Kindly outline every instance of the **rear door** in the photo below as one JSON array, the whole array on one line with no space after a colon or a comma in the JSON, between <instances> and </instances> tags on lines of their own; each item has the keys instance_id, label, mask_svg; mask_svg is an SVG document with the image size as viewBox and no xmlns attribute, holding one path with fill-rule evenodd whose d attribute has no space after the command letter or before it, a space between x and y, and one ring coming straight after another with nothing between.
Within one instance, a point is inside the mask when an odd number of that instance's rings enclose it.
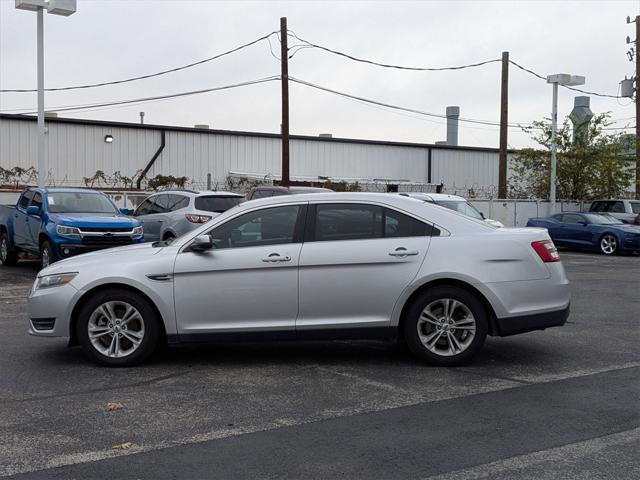
<instances>
[{"instance_id":1,"label":"rear door","mask_svg":"<svg viewBox=\"0 0 640 480\"><path fill-rule=\"evenodd\" d=\"M300 333L310 330L336 330L366 327L387 327L395 304L401 293L416 275L425 257L430 241L432 226L403 213L378 205L363 203L344 202L340 203L316 203L310 205L304 243L300 260L299 284L300 292L300 309L295 331Z\"/></svg>"}]
</instances>

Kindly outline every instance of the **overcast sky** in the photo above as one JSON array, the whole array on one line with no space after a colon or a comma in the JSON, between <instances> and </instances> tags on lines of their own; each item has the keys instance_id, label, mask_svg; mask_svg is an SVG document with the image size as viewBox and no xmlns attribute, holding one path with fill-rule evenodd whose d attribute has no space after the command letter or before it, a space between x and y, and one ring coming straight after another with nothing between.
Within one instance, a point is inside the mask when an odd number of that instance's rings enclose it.
<instances>
[{"instance_id":1,"label":"overcast sky","mask_svg":"<svg viewBox=\"0 0 640 480\"><path fill-rule=\"evenodd\" d=\"M257 38L279 28L279 17L287 16L289 29L307 40L363 58L400 65L433 67L461 65L499 58L504 49L510 52L511 59L544 75L563 72L587 76L586 90L617 95L620 80L634 71L626 56L626 35L634 39L635 24L626 25L626 17L640 14L638 1L334 1L275 2L135 0L78 0L78 11L68 18L45 14L45 87L58 87L115 80L150 73L204 59ZM499 121L500 63L452 72L416 72L392 70L361 64L313 48L299 51L290 62L290 75L334 89L384 102L442 114L447 105L459 105L463 117ZM273 82L230 90L130 106L64 114L68 117L137 122L140 110L146 111L145 123L191 126L204 123L219 129L277 132L281 123L279 82ZM444 120L392 112L291 83L291 133L311 135L328 132L335 136L430 143L446 138ZM197 67L151 79L94 89L46 93L46 108L145 97L225 85L279 74L279 61L271 55L268 43L262 42L240 52ZM14 0L0 0L0 89L36 88L36 13L14 9ZM528 122L550 115L552 87L526 73L510 67L509 121ZM634 107L629 99L590 98L593 112L611 111L619 126L634 125ZM498 147L498 127L461 124L459 144ZM37 100L33 93L0 93L0 111L11 113L34 109ZM559 116L570 113L576 93L560 89ZM510 128L509 145L515 148L529 144L528 135ZM279 56L279 42L272 36L273 51Z\"/></svg>"}]
</instances>

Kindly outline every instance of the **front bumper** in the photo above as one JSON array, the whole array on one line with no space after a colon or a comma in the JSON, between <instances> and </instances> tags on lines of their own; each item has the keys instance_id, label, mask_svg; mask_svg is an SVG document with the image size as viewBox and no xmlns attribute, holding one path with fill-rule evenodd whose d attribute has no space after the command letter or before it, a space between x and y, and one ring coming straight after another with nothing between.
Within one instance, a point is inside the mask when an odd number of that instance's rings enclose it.
<instances>
[{"instance_id":1,"label":"front bumper","mask_svg":"<svg viewBox=\"0 0 640 480\"><path fill-rule=\"evenodd\" d=\"M29 334L37 336L56 337L70 337L70 325L71 309L78 291L71 283L65 285L58 287L47 288L30 292L28 300Z\"/></svg>"},{"instance_id":2,"label":"front bumper","mask_svg":"<svg viewBox=\"0 0 640 480\"><path fill-rule=\"evenodd\" d=\"M68 242L64 241L58 244L57 247L56 257L62 259L85 253L123 246L141 243L143 242L143 237L133 239L127 239L130 241L124 242L120 241L116 243L103 242L94 244L76 243Z\"/></svg>"},{"instance_id":3,"label":"front bumper","mask_svg":"<svg viewBox=\"0 0 640 480\"><path fill-rule=\"evenodd\" d=\"M565 324L570 312L570 308L568 304L564 309L543 313L502 318L496 318L496 325L498 336L508 336L538 330L543 330L550 327L561 326Z\"/></svg>"}]
</instances>

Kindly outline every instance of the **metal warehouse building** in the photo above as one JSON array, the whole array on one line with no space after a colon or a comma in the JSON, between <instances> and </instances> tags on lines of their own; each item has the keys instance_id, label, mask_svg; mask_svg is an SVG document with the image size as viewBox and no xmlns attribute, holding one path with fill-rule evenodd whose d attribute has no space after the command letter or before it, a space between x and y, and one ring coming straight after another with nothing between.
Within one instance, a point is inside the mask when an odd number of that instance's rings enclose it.
<instances>
[{"instance_id":1,"label":"metal warehouse building","mask_svg":"<svg viewBox=\"0 0 640 480\"><path fill-rule=\"evenodd\" d=\"M281 137L275 134L194 128L47 117L48 134L46 152L49 184L83 186L85 177L93 177L98 169L108 175L118 172L128 177L135 177L148 167L147 179L158 174L189 177L188 186L205 189L209 173L212 186L223 189L229 176L271 180L279 178L281 167ZM291 135L291 180L319 182L324 179L399 184L401 189L419 189L420 185L444 183L446 192L468 195L471 189L479 195L493 195L497 191L498 175L498 149L487 148L362 140ZM7 170L17 166L25 169L36 165L36 118L31 116L0 114L0 166Z\"/></svg>"}]
</instances>

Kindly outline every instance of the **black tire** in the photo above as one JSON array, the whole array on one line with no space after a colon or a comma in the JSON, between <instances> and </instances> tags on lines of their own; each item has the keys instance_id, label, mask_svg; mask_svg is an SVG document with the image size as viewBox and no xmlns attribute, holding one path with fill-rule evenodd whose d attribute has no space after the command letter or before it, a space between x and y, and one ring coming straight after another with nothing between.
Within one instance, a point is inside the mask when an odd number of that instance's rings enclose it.
<instances>
[{"instance_id":1,"label":"black tire","mask_svg":"<svg viewBox=\"0 0 640 480\"><path fill-rule=\"evenodd\" d=\"M78 340L84 351L92 360L101 365L111 367L126 367L139 364L146 360L158 347L161 337L160 319L155 310L148 300L141 295L125 289L109 289L98 293L90 298L83 306L79 313L76 328L76 333ZM140 344L129 353L119 357L106 355L95 347L89 337L89 322L94 321L92 317L98 308L108 302L112 302L116 304L123 303L133 307L139 312L144 330ZM119 346L127 342L133 347L133 343L127 340L126 333L120 333ZM110 333L103 336L105 347L114 339L114 335ZM116 305L116 313L124 318L122 311L118 312L119 305ZM129 333L135 332L130 323ZM100 313L96 314L93 318L100 318Z\"/></svg>"},{"instance_id":2,"label":"black tire","mask_svg":"<svg viewBox=\"0 0 640 480\"><path fill-rule=\"evenodd\" d=\"M0 237L0 261L3 265L8 266L13 266L17 264L18 258L18 251L12 247L7 233L4 231Z\"/></svg>"},{"instance_id":3,"label":"black tire","mask_svg":"<svg viewBox=\"0 0 640 480\"><path fill-rule=\"evenodd\" d=\"M613 234L609 233L604 233L598 241L598 244L600 252L606 255L616 255L619 251L619 242L617 237Z\"/></svg>"},{"instance_id":4,"label":"black tire","mask_svg":"<svg viewBox=\"0 0 640 480\"><path fill-rule=\"evenodd\" d=\"M40 268L42 269L52 264L56 261L50 242L45 240L41 243L40 248Z\"/></svg>"},{"instance_id":5,"label":"black tire","mask_svg":"<svg viewBox=\"0 0 640 480\"><path fill-rule=\"evenodd\" d=\"M164 235L163 241L170 243L174 240L175 240L176 236L171 233L168 233Z\"/></svg>"},{"instance_id":6,"label":"black tire","mask_svg":"<svg viewBox=\"0 0 640 480\"><path fill-rule=\"evenodd\" d=\"M485 308L482 303L475 295L460 287L443 285L431 288L418 296L408 308L403 325L403 335L409 349L416 357L436 366L453 366L462 364L470 360L483 346L488 331L488 316ZM445 305L454 305L452 322L448 322L444 311ZM437 320L434 325L433 320L423 316L423 312L428 307L433 319ZM425 340L432 338L436 339L431 348L426 346L421 337ZM451 347L455 341L460 349L459 353L455 353L456 349ZM445 334L455 336L454 340L450 340L446 337L441 336ZM445 303L454 299L457 303ZM473 321L475 330L471 330L472 325ZM445 355L444 347L448 348ZM441 309L441 315L437 313Z\"/></svg>"}]
</instances>

